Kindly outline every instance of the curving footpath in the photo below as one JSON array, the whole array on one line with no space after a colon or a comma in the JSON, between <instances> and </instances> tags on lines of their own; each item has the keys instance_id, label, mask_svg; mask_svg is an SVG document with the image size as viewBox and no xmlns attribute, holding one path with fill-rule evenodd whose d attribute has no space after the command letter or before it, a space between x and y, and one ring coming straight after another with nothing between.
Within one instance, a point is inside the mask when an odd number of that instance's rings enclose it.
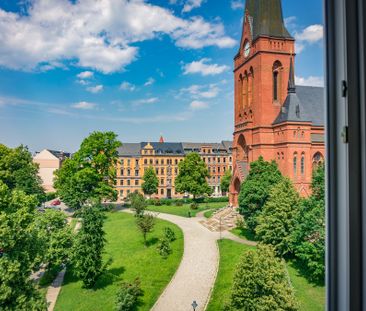
<instances>
[{"instance_id":1,"label":"curving footpath","mask_svg":"<svg viewBox=\"0 0 366 311\"><path fill-rule=\"evenodd\" d=\"M215 281L219 264L219 250L216 242L220 237L219 233L210 231L200 223L203 217L186 218L168 214L161 214L152 213L159 218L173 223L179 226L182 230L184 234L184 252L182 260L179 267L174 276L157 301L151 310L154 311L193 311L192 304L195 300L198 305L195 311L203 311L208 303ZM222 237L230 239L241 239L236 237L228 232L223 232ZM241 242L246 244L248 241L242 240Z\"/></svg>"}]
</instances>

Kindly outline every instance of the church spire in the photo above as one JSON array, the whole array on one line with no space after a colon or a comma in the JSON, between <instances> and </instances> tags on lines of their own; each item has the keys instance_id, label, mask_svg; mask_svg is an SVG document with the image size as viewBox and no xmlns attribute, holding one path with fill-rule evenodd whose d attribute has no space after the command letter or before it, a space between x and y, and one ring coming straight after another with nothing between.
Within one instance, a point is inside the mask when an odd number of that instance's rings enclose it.
<instances>
[{"instance_id":1,"label":"church spire","mask_svg":"<svg viewBox=\"0 0 366 311\"><path fill-rule=\"evenodd\" d=\"M252 36L253 40L260 36L267 36L280 38L293 39L292 37L286 28L284 23L282 9L282 4L281 0L246 0L245 13L249 15L251 19Z\"/></svg>"},{"instance_id":2,"label":"church spire","mask_svg":"<svg viewBox=\"0 0 366 311\"><path fill-rule=\"evenodd\" d=\"M294 72L293 58L291 56L290 63L289 77L288 86L288 93L296 93L295 77Z\"/></svg>"}]
</instances>

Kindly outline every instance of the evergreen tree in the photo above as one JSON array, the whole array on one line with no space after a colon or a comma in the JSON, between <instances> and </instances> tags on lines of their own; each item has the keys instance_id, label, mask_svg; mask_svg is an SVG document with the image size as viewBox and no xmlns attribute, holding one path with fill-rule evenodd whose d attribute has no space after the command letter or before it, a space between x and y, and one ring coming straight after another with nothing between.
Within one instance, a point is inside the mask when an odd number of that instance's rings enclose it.
<instances>
[{"instance_id":1,"label":"evergreen tree","mask_svg":"<svg viewBox=\"0 0 366 311\"><path fill-rule=\"evenodd\" d=\"M65 203L71 207L79 210L84 204L94 202L100 202L103 200L115 200L117 197L117 193L114 187L116 179L116 165L118 158L118 147L122 144L116 140L117 136L114 132L94 132L82 142L79 151L74 154L72 158L65 161L60 169L55 172L56 177L54 184L58 194Z\"/></svg>"},{"instance_id":2,"label":"evergreen tree","mask_svg":"<svg viewBox=\"0 0 366 311\"><path fill-rule=\"evenodd\" d=\"M27 195L22 191L16 189L12 191L0 179L0 310L47 310L46 302L42 294L35 287L35 283L30 279L31 275L38 267L39 259L43 251L44 246L39 239L37 228L34 223L35 222L36 212L35 208L38 203L37 197L31 195Z\"/></svg>"},{"instance_id":3,"label":"evergreen tree","mask_svg":"<svg viewBox=\"0 0 366 311\"><path fill-rule=\"evenodd\" d=\"M296 219L299 208L299 203L300 199L298 194L292 183L288 178L285 178L271 189L269 197L265 204L262 213L257 217L258 224L256 228L256 233L262 242L272 245L279 256L284 256L292 254L292 234L296 225Z\"/></svg>"},{"instance_id":4,"label":"evergreen tree","mask_svg":"<svg viewBox=\"0 0 366 311\"><path fill-rule=\"evenodd\" d=\"M221 189L223 193L227 193L229 190L230 185L232 177L232 174L230 170L227 170L222 178L220 183Z\"/></svg>"},{"instance_id":5,"label":"evergreen tree","mask_svg":"<svg viewBox=\"0 0 366 311\"><path fill-rule=\"evenodd\" d=\"M241 187L239 198L239 205L240 213L244 216L247 227L253 234L257 225L257 217L261 212L269 196L270 191L273 186L282 180L282 175L274 161L270 162L265 161L261 156L257 161L252 162L250 165L250 171L247 177Z\"/></svg>"},{"instance_id":6,"label":"evergreen tree","mask_svg":"<svg viewBox=\"0 0 366 311\"><path fill-rule=\"evenodd\" d=\"M312 190L312 195L307 199L302 202L297 218L296 230L293 231L293 242L295 255L306 277L311 281L322 284L324 283L325 275L325 187L324 166L322 165L313 171Z\"/></svg>"},{"instance_id":7,"label":"evergreen tree","mask_svg":"<svg viewBox=\"0 0 366 311\"><path fill-rule=\"evenodd\" d=\"M227 310L260 311L271 311L276 310L293 311L298 310L298 305L295 299L294 294L286 268L285 262L282 259L276 258L273 248L265 245L259 245L257 250L246 250L240 260L235 272L231 294L231 300Z\"/></svg>"},{"instance_id":8,"label":"evergreen tree","mask_svg":"<svg viewBox=\"0 0 366 311\"><path fill-rule=\"evenodd\" d=\"M189 153L184 160L179 163L179 173L175 180L175 188L178 193L184 193L186 192L192 195L194 199L198 196L205 195L205 194L209 195L212 193L212 189L208 184L207 180L210 176L208 169L205 163L197 153Z\"/></svg>"},{"instance_id":9,"label":"evergreen tree","mask_svg":"<svg viewBox=\"0 0 366 311\"><path fill-rule=\"evenodd\" d=\"M158 187L159 181L155 171L153 168L154 167L150 167L145 170L143 177L142 189L145 195L151 196L152 195L158 191Z\"/></svg>"},{"instance_id":10,"label":"evergreen tree","mask_svg":"<svg viewBox=\"0 0 366 311\"><path fill-rule=\"evenodd\" d=\"M81 227L76 237L73 260L74 266L74 270L77 276L82 279L85 288L89 288L93 287L102 272L102 256L105 244L105 233L103 229L104 216L100 210L100 207L94 206L92 207L83 207L81 214L82 219L81 223Z\"/></svg>"}]
</instances>

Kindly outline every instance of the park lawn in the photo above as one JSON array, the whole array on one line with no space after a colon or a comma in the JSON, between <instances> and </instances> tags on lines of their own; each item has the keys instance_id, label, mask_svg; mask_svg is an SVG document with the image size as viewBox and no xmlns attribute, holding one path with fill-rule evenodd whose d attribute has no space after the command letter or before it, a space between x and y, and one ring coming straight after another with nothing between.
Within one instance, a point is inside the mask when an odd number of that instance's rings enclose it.
<instances>
[{"instance_id":1,"label":"park lawn","mask_svg":"<svg viewBox=\"0 0 366 311\"><path fill-rule=\"evenodd\" d=\"M206 218L210 218L213 214L215 211L215 209L210 209L212 210L208 210L204 213L204 217Z\"/></svg>"},{"instance_id":2,"label":"park lawn","mask_svg":"<svg viewBox=\"0 0 366 311\"><path fill-rule=\"evenodd\" d=\"M224 202L215 202L213 203L200 203L198 209L194 210L190 208L191 204L185 204L182 206L176 206L172 204L171 206L164 205L160 206L149 205L147 208L148 210L156 212L161 213L171 214L184 217L189 217L189 211L191 216L191 217L195 217L197 213L210 209L218 209L226 206L228 204Z\"/></svg>"},{"instance_id":3,"label":"park lawn","mask_svg":"<svg viewBox=\"0 0 366 311\"><path fill-rule=\"evenodd\" d=\"M72 271L69 269L66 274L64 282L56 304L55 311L68 310L78 310L93 311L114 310L116 293L118 286L121 281L125 281L130 282L139 277L141 281L141 286L144 292L138 310L150 310L153 305L169 282L173 276L179 265L183 254L183 233L176 225L162 220L157 220L156 225L153 232L148 235L148 247L144 247L142 234L137 229L134 216L129 214L118 212L106 214L105 230L107 243L104 257L106 262L110 258L113 260L107 271L98 281L94 289L89 290L82 288L82 282L72 275ZM173 252L167 259L163 259L158 253L156 247L159 238L163 236L163 230L166 226L173 229L178 239L171 244Z\"/></svg>"},{"instance_id":4,"label":"park lawn","mask_svg":"<svg viewBox=\"0 0 366 311\"><path fill-rule=\"evenodd\" d=\"M233 228L235 229L230 230L230 232L239 237L245 239L249 241L258 241L258 240L253 233L251 233L248 229L242 230L238 228Z\"/></svg>"},{"instance_id":5,"label":"park lawn","mask_svg":"<svg viewBox=\"0 0 366 311\"><path fill-rule=\"evenodd\" d=\"M224 305L229 302L231 290L232 282L234 275L236 266L244 250L254 247L241 244L237 242L229 240L220 240L218 242L220 253L220 259L219 270L210 301L206 311L211 311L222 310ZM311 284L303 277L298 274L297 270L293 267L291 263L288 263L287 265L292 284L294 288L296 297L300 304L300 311L310 311L325 310L325 288L320 286L315 286Z\"/></svg>"}]
</instances>

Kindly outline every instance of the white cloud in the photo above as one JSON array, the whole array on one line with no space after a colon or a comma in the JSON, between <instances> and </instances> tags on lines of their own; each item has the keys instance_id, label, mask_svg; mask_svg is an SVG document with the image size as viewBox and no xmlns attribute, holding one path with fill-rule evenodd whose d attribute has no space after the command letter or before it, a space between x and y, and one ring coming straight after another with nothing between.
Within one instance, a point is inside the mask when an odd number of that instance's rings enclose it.
<instances>
[{"instance_id":1,"label":"white cloud","mask_svg":"<svg viewBox=\"0 0 366 311\"><path fill-rule=\"evenodd\" d=\"M155 83L155 79L151 77L145 82L144 86L149 86Z\"/></svg>"},{"instance_id":2,"label":"white cloud","mask_svg":"<svg viewBox=\"0 0 366 311\"><path fill-rule=\"evenodd\" d=\"M201 110L209 108L209 106L207 102L206 102L195 100L190 103L190 109L193 110Z\"/></svg>"},{"instance_id":3,"label":"white cloud","mask_svg":"<svg viewBox=\"0 0 366 311\"><path fill-rule=\"evenodd\" d=\"M230 67L225 65L211 64L206 64L211 61L211 59L205 58L204 58L199 61L193 61L192 63L186 64L183 67L184 73L185 75L198 73L204 76L221 74L222 73L230 69Z\"/></svg>"},{"instance_id":4,"label":"white cloud","mask_svg":"<svg viewBox=\"0 0 366 311\"><path fill-rule=\"evenodd\" d=\"M97 85L93 87L88 87L87 90L88 91L95 94L103 91L104 88L103 85Z\"/></svg>"},{"instance_id":5,"label":"white cloud","mask_svg":"<svg viewBox=\"0 0 366 311\"><path fill-rule=\"evenodd\" d=\"M292 28L297 25L295 24L297 19L296 16L290 16L285 18L284 17L284 21L286 28Z\"/></svg>"},{"instance_id":6,"label":"white cloud","mask_svg":"<svg viewBox=\"0 0 366 311\"><path fill-rule=\"evenodd\" d=\"M232 0L231 3L231 7L233 10L244 9L244 1L242 0Z\"/></svg>"},{"instance_id":7,"label":"white cloud","mask_svg":"<svg viewBox=\"0 0 366 311\"><path fill-rule=\"evenodd\" d=\"M153 97L151 98L143 99L135 101L135 105L153 104L154 103L158 102L159 99L157 97Z\"/></svg>"},{"instance_id":8,"label":"white cloud","mask_svg":"<svg viewBox=\"0 0 366 311\"><path fill-rule=\"evenodd\" d=\"M319 41L323 39L324 29L323 31L323 26L318 24L314 24L316 25L311 25L305 28L302 32L298 33L295 34L295 38L296 40L303 41L307 42L311 44Z\"/></svg>"},{"instance_id":9,"label":"white cloud","mask_svg":"<svg viewBox=\"0 0 366 311\"><path fill-rule=\"evenodd\" d=\"M88 79L93 77L94 75L94 73L90 71L84 71L80 73L76 76L80 79Z\"/></svg>"},{"instance_id":10,"label":"white cloud","mask_svg":"<svg viewBox=\"0 0 366 311\"><path fill-rule=\"evenodd\" d=\"M191 85L190 87L186 88L182 88L179 93L179 97L186 96L184 95L189 94L190 97L194 99L207 98L216 98L220 90L217 86L216 84L211 84L209 85Z\"/></svg>"},{"instance_id":11,"label":"white cloud","mask_svg":"<svg viewBox=\"0 0 366 311\"><path fill-rule=\"evenodd\" d=\"M72 2L68 0L29 0L30 4L25 12L19 13L8 12L0 9L0 66L18 70L49 70L55 67L73 65L85 68L90 68L107 74L121 70L136 59L138 50L134 43L152 39L162 34L166 34L172 38L177 46L185 48L196 49L208 46L216 46L220 48L232 47L236 44L235 40L225 34L224 25L219 21L207 22L201 17L194 17L186 19L175 16L172 11L159 6L150 4L142 0L86 0Z\"/></svg>"},{"instance_id":12,"label":"white cloud","mask_svg":"<svg viewBox=\"0 0 366 311\"><path fill-rule=\"evenodd\" d=\"M137 88L136 87L135 85L130 83L126 81L125 81L121 83L119 88L121 89L119 90L129 91L133 91Z\"/></svg>"},{"instance_id":13,"label":"white cloud","mask_svg":"<svg viewBox=\"0 0 366 311\"><path fill-rule=\"evenodd\" d=\"M297 85L314 86L323 87L324 85L324 78L319 76L310 76L306 78L297 76L295 77L296 83Z\"/></svg>"},{"instance_id":14,"label":"white cloud","mask_svg":"<svg viewBox=\"0 0 366 311\"><path fill-rule=\"evenodd\" d=\"M95 108L96 108L97 105L95 103L85 102L87 101L83 101L76 103L70 106L75 109L87 110L91 110Z\"/></svg>"},{"instance_id":15,"label":"white cloud","mask_svg":"<svg viewBox=\"0 0 366 311\"><path fill-rule=\"evenodd\" d=\"M187 0L182 10L183 13L188 12L189 12L194 9L200 7L204 1L205 0Z\"/></svg>"}]
</instances>

